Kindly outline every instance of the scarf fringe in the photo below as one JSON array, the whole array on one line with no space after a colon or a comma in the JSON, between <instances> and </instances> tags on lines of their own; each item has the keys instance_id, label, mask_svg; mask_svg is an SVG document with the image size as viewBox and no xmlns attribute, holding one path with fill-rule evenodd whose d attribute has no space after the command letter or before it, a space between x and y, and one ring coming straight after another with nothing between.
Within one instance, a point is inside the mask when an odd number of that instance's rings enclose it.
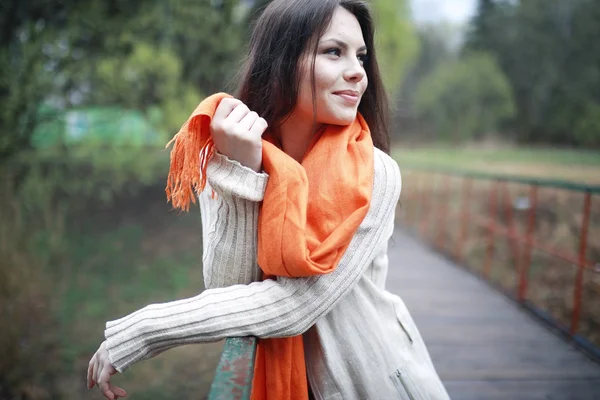
<instances>
[{"instance_id":1,"label":"scarf fringe","mask_svg":"<svg viewBox=\"0 0 600 400\"><path fill-rule=\"evenodd\" d=\"M196 203L195 196L201 193L206 188L206 172L209 161L215 152L214 143L210 135L202 132L202 115L193 118L167 143L166 148L173 144L170 156L170 167L165 190L167 198L172 204L174 208L178 208L183 211L189 211L190 202Z\"/></svg>"}]
</instances>

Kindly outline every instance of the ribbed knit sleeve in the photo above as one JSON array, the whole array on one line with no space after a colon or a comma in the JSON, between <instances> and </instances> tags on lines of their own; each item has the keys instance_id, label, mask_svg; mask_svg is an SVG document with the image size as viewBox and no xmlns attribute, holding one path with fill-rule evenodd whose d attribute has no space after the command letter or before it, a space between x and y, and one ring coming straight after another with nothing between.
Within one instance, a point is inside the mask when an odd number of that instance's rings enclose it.
<instances>
[{"instance_id":1,"label":"ribbed knit sleeve","mask_svg":"<svg viewBox=\"0 0 600 400\"><path fill-rule=\"evenodd\" d=\"M318 318L331 310L344 294L348 293L359 280L378 252L384 249L393 231L395 209L400 193L401 184L399 171L396 163L381 151L375 149L375 172L372 199L369 211L353 238L348 248L334 272L324 275L306 278L282 278L220 288L208 289L195 297L159 304L152 304L120 319L107 322L105 333L110 360L117 370L122 372L138 361L150 358L171 347L187 344L220 340L227 337L251 336L264 337L286 337L302 334L312 326Z\"/></svg>"},{"instance_id":2,"label":"ribbed knit sleeve","mask_svg":"<svg viewBox=\"0 0 600 400\"><path fill-rule=\"evenodd\" d=\"M229 286L236 284L246 284L260 280L262 273L257 264L257 225L259 208L264 195L268 178L267 173L258 173L223 155L215 154L209 163L207 170L208 186L199 197L203 237L203 274L206 288L213 288Z\"/></svg>"}]
</instances>

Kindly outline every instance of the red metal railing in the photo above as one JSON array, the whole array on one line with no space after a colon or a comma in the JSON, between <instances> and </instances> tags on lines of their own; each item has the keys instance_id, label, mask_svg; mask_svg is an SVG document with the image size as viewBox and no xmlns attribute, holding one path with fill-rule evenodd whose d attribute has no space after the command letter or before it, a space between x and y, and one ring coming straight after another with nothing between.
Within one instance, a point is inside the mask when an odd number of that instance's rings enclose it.
<instances>
[{"instance_id":1,"label":"red metal railing","mask_svg":"<svg viewBox=\"0 0 600 400\"><path fill-rule=\"evenodd\" d=\"M419 167L403 167L402 221L435 247L465 265L469 265L487 280L492 280L494 264L500 256L511 261L502 266L506 280L514 284L499 286L516 300L565 332L595 355L600 357L600 264L587 258L590 253L600 260L600 204L595 202L592 209L592 197L600 197L600 186L587 186L569 182L475 173L464 171ZM550 257L553 261L535 264L536 270L542 270L550 264L568 263L576 268L571 299L562 299L570 313L567 323L564 310L561 317L557 317L556 307L536 305L529 297L534 253ZM585 288L597 288L598 294L589 289L590 307L594 307L586 316L586 332L580 331L586 273L590 277ZM555 205L563 211L553 213L547 191L560 191L569 202ZM567 242L578 242L567 246L553 236L553 232L560 232L561 239L569 230ZM549 223L538 218L542 210L556 219ZM573 197L584 195L581 208L572 203ZM512 196L509 185L518 186L521 196ZM505 241L507 249L499 252L500 239ZM577 232L573 233L575 216L578 221ZM466 254L467 243L471 249L470 254ZM477 237L472 235L473 228L477 230ZM472 263L482 265L473 268ZM506 279L510 272L514 277ZM541 190L545 196L540 198Z\"/></svg>"}]
</instances>

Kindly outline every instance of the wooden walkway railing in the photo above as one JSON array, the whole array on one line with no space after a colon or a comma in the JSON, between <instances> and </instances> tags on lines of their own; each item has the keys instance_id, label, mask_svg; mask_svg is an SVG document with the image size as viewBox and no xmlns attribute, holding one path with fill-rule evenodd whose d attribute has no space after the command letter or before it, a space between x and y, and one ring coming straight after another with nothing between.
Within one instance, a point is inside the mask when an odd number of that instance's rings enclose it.
<instances>
[{"instance_id":1,"label":"wooden walkway railing","mask_svg":"<svg viewBox=\"0 0 600 400\"><path fill-rule=\"evenodd\" d=\"M414 230L423 239L461 264L469 265L473 271L503 290L521 304L566 333L581 346L600 359L600 187L562 181L484 174L465 171L422 167L403 167L403 222Z\"/></svg>"}]
</instances>

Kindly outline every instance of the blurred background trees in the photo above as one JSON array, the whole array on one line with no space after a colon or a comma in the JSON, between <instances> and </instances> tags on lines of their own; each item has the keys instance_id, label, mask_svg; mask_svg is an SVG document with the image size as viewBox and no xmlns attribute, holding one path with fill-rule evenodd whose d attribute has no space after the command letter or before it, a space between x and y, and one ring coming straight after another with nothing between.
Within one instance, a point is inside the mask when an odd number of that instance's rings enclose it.
<instances>
[{"instance_id":1,"label":"blurred background trees","mask_svg":"<svg viewBox=\"0 0 600 400\"><path fill-rule=\"evenodd\" d=\"M1 6L2 30L0 64L3 76L0 88L0 96L3 106L1 119L2 135L1 160L13 155L17 148L28 147L35 128L65 111L90 106L118 105L122 109L141 110L163 134L163 140L178 128L202 93L212 93L231 77L239 57L246 24L243 6L236 1L200 1L178 0L165 1L143 0L138 2L89 0L84 2L55 0L40 2L5 1Z\"/></svg>"},{"instance_id":2,"label":"blurred background trees","mask_svg":"<svg viewBox=\"0 0 600 400\"><path fill-rule=\"evenodd\" d=\"M514 107L511 89L504 75L495 62L493 57L485 53L473 53L452 61L448 60L437 67L420 82L415 100L415 107L421 117L430 124L432 129L439 133L438 138L461 143L470 140L482 139L486 133L495 133L502 123L510 119L514 113Z\"/></svg>"},{"instance_id":3,"label":"blurred background trees","mask_svg":"<svg viewBox=\"0 0 600 400\"><path fill-rule=\"evenodd\" d=\"M417 105L415 115L426 123L434 121L446 120L448 125L435 124L434 138L453 137L449 134L454 128L445 108L433 109L430 102L445 103L452 100L442 97L442 93L428 90L436 79L453 91L458 102L463 102L465 97L485 108L478 96L491 89L473 87L491 84L482 75L495 82L496 96L511 97L507 101L514 104L486 110L488 122L474 129L461 130L463 139L476 139L489 134L498 135L507 140L521 143L600 147L600 138L598 105L600 96L600 53L595 45L600 35L600 3L593 0L539 0L523 1L501 0L479 0L476 14L464 35L462 44L456 45L456 36L444 34L447 28L441 25L420 27L419 34L422 51L405 86L409 104ZM464 87L469 93L448 87L465 75L462 68L443 66L447 63L458 65L471 65L474 81ZM471 55L476 52L489 54L489 62L473 64ZM416 93L415 86L420 87L422 95L420 100L410 97ZM423 76L423 70L431 70L437 64L441 70L432 71L430 76ZM423 95L429 98L425 107ZM514 106L514 113L506 111ZM508 82L507 88L500 82Z\"/></svg>"}]
</instances>

